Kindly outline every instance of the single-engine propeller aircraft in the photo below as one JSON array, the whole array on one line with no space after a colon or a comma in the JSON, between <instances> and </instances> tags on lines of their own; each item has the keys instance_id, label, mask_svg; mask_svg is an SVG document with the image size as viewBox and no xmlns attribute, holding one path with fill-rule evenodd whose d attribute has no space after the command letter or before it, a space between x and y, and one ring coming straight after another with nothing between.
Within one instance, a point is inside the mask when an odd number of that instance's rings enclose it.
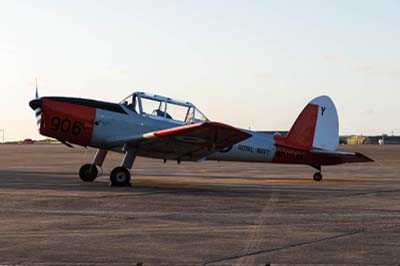
<instances>
[{"instance_id":1,"label":"single-engine propeller aircraft","mask_svg":"<svg viewBox=\"0 0 400 266\"><path fill-rule=\"evenodd\" d=\"M166 160L187 161L199 161L206 160L260 162L309 165L318 170L313 177L316 182L322 180L321 167L325 165L335 165L344 163L369 162L373 160L359 153L355 153L336 151L339 144L337 111L331 99L326 96L317 97L307 105L297 119L286 136L272 135L238 128L222 123L211 121L192 103L172 99L167 97L139 92L135 92L118 103L105 102L88 99L64 97L39 97L36 89L36 98L30 101L29 105L35 112L40 134L56 139L70 147L74 144L98 149L92 163L84 164L78 172L82 181L91 182L95 180L108 152L113 151L124 153L122 164L111 171L110 178L112 186L129 186L131 177L129 171L132 167L136 156L140 156L163 159L165 164Z\"/></svg>"}]
</instances>

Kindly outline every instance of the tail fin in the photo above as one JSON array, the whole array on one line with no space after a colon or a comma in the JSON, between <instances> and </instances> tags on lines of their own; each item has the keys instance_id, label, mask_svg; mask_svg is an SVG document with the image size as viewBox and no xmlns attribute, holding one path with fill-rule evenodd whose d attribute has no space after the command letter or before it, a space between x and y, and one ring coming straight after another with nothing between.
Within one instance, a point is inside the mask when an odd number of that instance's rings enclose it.
<instances>
[{"instance_id":1,"label":"tail fin","mask_svg":"<svg viewBox=\"0 0 400 266\"><path fill-rule=\"evenodd\" d=\"M320 96L311 101L303 110L291 128L286 138L282 139L285 144L297 147L308 149L314 148L335 151L339 144L339 139L338 130L339 126L337 110L332 100L327 96Z\"/></svg>"}]
</instances>

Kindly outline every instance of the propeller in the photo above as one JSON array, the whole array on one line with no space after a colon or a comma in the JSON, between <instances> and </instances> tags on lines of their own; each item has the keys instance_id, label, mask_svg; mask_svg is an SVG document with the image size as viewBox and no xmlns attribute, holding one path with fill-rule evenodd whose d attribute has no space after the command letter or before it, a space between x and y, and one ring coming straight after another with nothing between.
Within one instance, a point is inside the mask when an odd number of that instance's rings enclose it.
<instances>
[{"instance_id":1,"label":"propeller","mask_svg":"<svg viewBox=\"0 0 400 266\"><path fill-rule=\"evenodd\" d=\"M41 124L41 100L39 96L38 89L38 82L36 77L35 80L35 99L30 102L31 107L35 110L36 113L37 123L39 127ZM70 148L75 148L71 144L65 141L57 139L61 142L61 143Z\"/></svg>"},{"instance_id":2,"label":"propeller","mask_svg":"<svg viewBox=\"0 0 400 266\"><path fill-rule=\"evenodd\" d=\"M38 85L37 78L35 78L36 90L35 94L35 98L38 99L39 97L38 89Z\"/></svg>"}]
</instances>

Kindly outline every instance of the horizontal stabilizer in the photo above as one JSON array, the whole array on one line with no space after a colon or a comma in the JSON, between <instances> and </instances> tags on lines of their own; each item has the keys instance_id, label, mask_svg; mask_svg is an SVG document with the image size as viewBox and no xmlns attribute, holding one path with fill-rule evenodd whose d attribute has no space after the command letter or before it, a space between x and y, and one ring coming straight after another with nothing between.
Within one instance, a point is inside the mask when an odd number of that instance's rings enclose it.
<instances>
[{"instance_id":1,"label":"horizontal stabilizer","mask_svg":"<svg viewBox=\"0 0 400 266\"><path fill-rule=\"evenodd\" d=\"M312 150L310 152L314 160L321 161L321 165L332 165L346 163L370 162L374 162L374 160L370 158L363 154L356 152L357 153L345 152L337 151L317 150Z\"/></svg>"}]
</instances>

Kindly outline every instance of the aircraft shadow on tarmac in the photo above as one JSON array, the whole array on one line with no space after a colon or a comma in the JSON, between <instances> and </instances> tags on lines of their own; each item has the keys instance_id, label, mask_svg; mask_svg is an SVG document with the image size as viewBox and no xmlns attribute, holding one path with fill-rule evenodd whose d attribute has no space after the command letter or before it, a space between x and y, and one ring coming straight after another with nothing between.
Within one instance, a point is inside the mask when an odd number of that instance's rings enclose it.
<instances>
[{"instance_id":1,"label":"aircraft shadow on tarmac","mask_svg":"<svg viewBox=\"0 0 400 266\"><path fill-rule=\"evenodd\" d=\"M0 171L0 189L33 190L50 190L73 191L100 192L130 191L141 192L139 191L155 192L161 192L164 190L170 192L173 190L180 192L221 191L221 188L214 188L212 186L195 184L191 186L179 183L179 177L201 177L203 176L174 175L164 174L166 175L156 175L162 177L178 177L177 183L161 184L151 179L145 180L133 180L133 187L124 187L110 188L109 185L108 176L101 176L94 182L83 182L77 177L75 172L58 172L58 173L42 171L7 171ZM139 175L142 176L156 176L149 174L147 175ZM230 177L234 179L238 177Z\"/></svg>"},{"instance_id":2,"label":"aircraft shadow on tarmac","mask_svg":"<svg viewBox=\"0 0 400 266\"><path fill-rule=\"evenodd\" d=\"M167 193L174 192L179 193L192 192L219 192L226 191L247 193L251 190L267 190L279 187L282 185L266 184L257 185L245 181L261 181L264 179L270 181L310 181L310 185L314 185L314 182L305 177L299 177L295 178L289 177L280 178L236 175L232 176L214 175L201 175L181 173L182 174L140 174L137 179L133 179L132 187L110 188L109 185L108 176L104 175L99 177L95 182L82 182L77 176L76 172L68 172L34 171L9 170L5 171L0 171L0 189L33 190L52 190L69 191L106 192L125 191L142 192ZM194 182L190 184L186 182L179 183L179 178L210 179L210 183L198 183ZM233 179L244 180L239 184L221 183L216 185L211 182L214 179L224 180ZM161 178L169 178L168 183L160 182L151 178L155 176ZM294 189L299 186L292 183L284 187ZM172 183L171 178L177 178Z\"/></svg>"},{"instance_id":3,"label":"aircraft shadow on tarmac","mask_svg":"<svg viewBox=\"0 0 400 266\"><path fill-rule=\"evenodd\" d=\"M124 192L124 194L132 192L131 196L138 196L160 194L177 194L214 193L220 196L228 196L234 194L264 193L268 191L276 190L288 192L298 190L314 192L328 191L345 192L341 189L328 186L321 184L316 185L314 181L304 177L281 177L277 178L266 176L268 177L235 175L234 176L210 175L204 175L180 173L174 174L165 174L155 173L139 174L137 179L133 179L132 187L121 187L113 188L109 187L109 183L108 176L104 175L99 177L95 182L82 182L73 171L69 172L33 171L8 170L6 171L0 171L0 190L42 190L65 191L77 191L93 193L100 192L111 193L103 197L120 197L114 192ZM215 184L211 181L214 179L240 179L245 181L235 184L231 184L230 182ZM206 179L210 179L210 183L187 182L180 182L180 178ZM250 182L264 180L272 181L281 181L278 183L254 184ZM163 177L169 178L168 182L159 182ZM288 184L280 182L288 181L295 181ZM160 179L156 180L152 177L156 177ZM309 180L309 184L303 182ZM299 180L302 184L298 184ZM176 178L171 181L171 178Z\"/></svg>"}]
</instances>

